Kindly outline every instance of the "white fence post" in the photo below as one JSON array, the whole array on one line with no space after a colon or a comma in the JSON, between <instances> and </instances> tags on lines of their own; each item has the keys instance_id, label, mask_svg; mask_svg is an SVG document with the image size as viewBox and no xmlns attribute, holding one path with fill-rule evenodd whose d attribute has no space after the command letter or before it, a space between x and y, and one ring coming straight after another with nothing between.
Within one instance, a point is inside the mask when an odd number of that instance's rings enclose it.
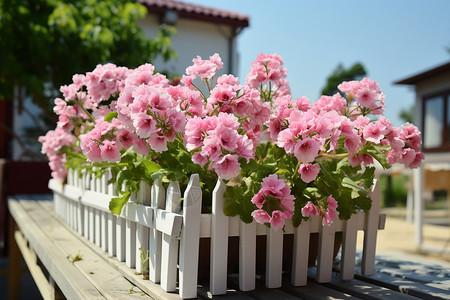
<instances>
[{"instance_id":1,"label":"white fence post","mask_svg":"<svg viewBox=\"0 0 450 300\"><path fill-rule=\"evenodd\" d=\"M239 244L239 289L242 291L249 291L255 289L256 271L256 222L254 221L249 224L240 221L239 225L240 229Z\"/></svg>"},{"instance_id":2,"label":"white fence post","mask_svg":"<svg viewBox=\"0 0 450 300\"><path fill-rule=\"evenodd\" d=\"M380 189L378 180L374 185L373 189L371 193L372 205L371 209L366 214L366 221L364 233L363 251L362 258L362 262L361 271L363 275L373 275L375 271L375 259L376 243L379 220L380 207L381 197Z\"/></svg>"},{"instance_id":3,"label":"white fence post","mask_svg":"<svg viewBox=\"0 0 450 300\"><path fill-rule=\"evenodd\" d=\"M358 215L352 215L350 219L345 222L344 230L342 238L342 249L341 254L340 269L341 279L346 280L350 280L354 278L355 264L356 247L357 237L357 230L356 226L358 219Z\"/></svg>"},{"instance_id":4,"label":"white fence post","mask_svg":"<svg viewBox=\"0 0 450 300\"><path fill-rule=\"evenodd\" d=\"M117 247L116 240L117 236L116 231L116 225L118 217L111 213L108 213L107 225L108 229L107 228L108 237L107 241L108 245L107 247L108 249L108 253L112 256L116 256L116 245ZM111 195L115 195L115 186L112 182L107 185L107 194ZM109 183L112 177L111 170L107 170L106 174L105 172L106 179Z\"/></svg>"},{"instance_id":5,"label":"white fence post","mask_svg":"<svg viewBox=\"0 0 450 300\"><path fill-rule=\"evenodd\" d=\"M161 261L161 286L164 290L169 292L176 290L177 268L178 246L178 240L173 236L164 233L162 234ZM165 210L169 212L178 213L180 212L180 205L179 201L181 197L181 193L180 188L178 182L171 182L168 187L167 191L166 202L166 206Z\"/></svg>"},{"instance_id":6,"label":"white fence post","mask_svg":"<svg viewBox=\"0 0 450 300\"><path fill-rule=\"evenodd\" d=\"M307 281L308 258L309 256L310 230L311 220L306 221L302 221L298 227L294 229L293 254L291 283L295 286L302 286L306 285Z\"/></svg>"},{"instance_id":7,"label":"white fence post","mask_svg":"<svg viewBox=\"0 0 450 300\"><path fill-rule=\"evenodd\" d=\"M319 240L318 254L317 265L317 269L316 278L317 282L322 283L331 281L332 274L333 258L334 245L335 235L334 226L320 225Z\"/></svg>"},{"instance_id":8,"label":"white fence post","mask_svg":"<svg viewBox=\"0 0 450 300\"><path fill-rule=\"evenodd\" d=\"M133 220L126 219L126 224L125 241L126 245L125 247L126 251L125 256L125 262L128 267L133 268L135 267L136 259L136 224ZM132 193L128 202L131 203L136 201L136 194ZM125 206L126 212L126 216L130 215L128 208L130 207L127 205Z\"/></svg>"},{"instance_id":9,"label":"white fence post","mask_svg":"<svg viewBox=\"0 0 450 300\"><path fill-rule=\"evenodd\" d=\"M195 298L197 295L197 285L198 273L199 247L201 212L202 198L202 191L199 185L199 175L194 173L191 177L184 195L183 208L183 221L182 234L180 244L179 278L179 295L183 298Z\"/></svg>"},{"instance_id":10,"label":"white fence post","mask_svg":"<svg viewBox=\"0 0 450 300\"><path fill-rule=\"evenodd\" d=\"M283 238L283 232L280 228L277 232L271 227L268 231L266 245L266 274L265 283L266 287L271 288L277 288L281 287L282 283L282 272Z\"/></svg>"},{"instance_id":11,"label":"white fence post","mask_svg":"<svg viewBox=\"0 0 450 300\"><path fill-rule=\"evenodd\" d=\"M223 195L225 191L226 187L225 183L219 178L212 195L212 207L211 230L210 264L210 292L214 295L226 294L227 286L227 278L228 244L228 223L229 217L224 215L223 210L225 199Z\"/></svg>"},{"instance_id":12,"label":"white fence post","mask_svg":"<svg viewBox=\"0 0 450 300\"><path fill-rule=\"evenodd\" d=\"M162 237L161 233L156 228L156 210L164 207L164 188L159 180L155 180L154 184L152 185L151 192L151 205L154 210L154 214L152 224L153 225L150 229L149 246L149 278L152 282L156 283L160 283L161 263L161 241Z\"/></svg>"},{"instance_id":13,"label":"white fence post","mask_svg":"<svg viewBox=\"0 0 450 300\"><path fill-rule=\"evenodd\" d=\"M141 258L142 255L145 261L145 257L146 258L149 246L149 228L138 223L136 226L136 272L143 273L144 269L148 269L148 263L147 261L144 266L144 262ZM138 201L143 205L151 205L151 189L150 185L145 182L140 182L140 188L138 197Z\"/></svg>"}]
</instances>

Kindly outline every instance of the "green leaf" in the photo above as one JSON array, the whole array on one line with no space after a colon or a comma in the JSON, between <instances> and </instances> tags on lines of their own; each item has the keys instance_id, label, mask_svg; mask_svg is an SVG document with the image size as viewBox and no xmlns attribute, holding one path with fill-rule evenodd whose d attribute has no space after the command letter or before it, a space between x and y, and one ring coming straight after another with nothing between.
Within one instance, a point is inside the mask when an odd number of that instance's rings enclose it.
<instances>
[{"instance_id":1,"label":"green leaf","mask_svg":"<svg viewBox=\"0 0 450 300\"><path fill-rule=\"evenodd\" d=\"M112 121L112 119L117 118L118 114L117 112L110 112L104 117L104 121L111 123Z\"/></svg>"},{"instance_id":2,"label":"green leaf","mask_svg":"<svg viewBox=\"0 0 450 300\"><path fill-rule=\"evenodd\" d=\"M145 169L145 176L149 178L153 175L152 174L158 171L162 168L159 164L153 161L147 160L142 161L142 163Z\"/></svg>"},{"instance_id":3,"label":"green leaf","mask_svg":"<svg viewBox=\"0 0 450 300\"><path fill-rule=\"evenodd\" d=\"M129 198L130 198L131 192L127 191L121 196L123 197L113 198L112 198L109 204L109 208L112 213L118 215L120 215L124 205L128 202Z\"/></svg>"}]
</instances>

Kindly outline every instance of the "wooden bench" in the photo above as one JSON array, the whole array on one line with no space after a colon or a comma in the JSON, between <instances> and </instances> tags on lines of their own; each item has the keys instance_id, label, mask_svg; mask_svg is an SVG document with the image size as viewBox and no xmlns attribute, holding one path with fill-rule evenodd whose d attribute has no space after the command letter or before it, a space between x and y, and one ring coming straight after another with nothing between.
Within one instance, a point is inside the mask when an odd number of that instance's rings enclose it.
<instances>
[{"instance_id":1,"label":"wooden bench","mask_svg":"<svg viewBox=\"0 0 450 300\"><path fill-rule=\"evenodd\" d=\"M84 238L58 218L53 210L53 203L49 197L16 196L8 200L10 214L10 240L11 246L8 293L9 299L19 299L20 295L21 253L44 299L180 299L177 293L165 293L161 287L148 281L121 262L106 253L98 246ZM228 290L227 296L218 296L213 298L246 299L322 299L326 298L341 299L450 299L450 278L446 278L437 273L424 275L418 274L406 276L405 269L396 269L394 264L388 264L382 261L376 265L377 273L372 276L357 275L355 279L350 281L342 281L335 272L331 283L321 284L315 282L315 268L310 268L308 286L297 287L287 284L289 280L279 289L265 289L263 280L259 282L256 289L246 293L238 291L238 278L234 273L228 276L229 286L237 288ZM212 298L207 283L198 286L198 298Z\"/></svg>"}]
</instances>

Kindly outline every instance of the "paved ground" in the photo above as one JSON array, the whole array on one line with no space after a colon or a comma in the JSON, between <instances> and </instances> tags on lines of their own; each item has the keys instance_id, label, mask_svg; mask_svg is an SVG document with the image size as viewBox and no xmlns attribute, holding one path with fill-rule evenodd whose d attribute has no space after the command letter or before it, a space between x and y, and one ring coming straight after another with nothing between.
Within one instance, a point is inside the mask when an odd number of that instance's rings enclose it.
<instances>
[{"instance_id":1,"label":"paved ground","mask_svg":"<svg viewBox=\"0 0 450 300\"><path fill-rule=\"evenodd\" d=\"M378 232L377 247L377 254L398 254L401 256L405 254L416 255L421 258L446 262L450 264L450 229L448 211L444 210L425 211L424 216L423 237L423 243L421 248L418 248L415 241L415 227L413 223L406 222L406 213L405 209L394 208L382 209L387 215L386 225L384 230ZM358 248L362 248L363 233L358 236ZM436 223L441 225L435 225Z\"/></svg>"},{"instance_id":2,"label":"paved ground","mask_svg":"<svg viewBox=\"0 0 450 300\"><path fill-rule=\"evenodd\" d=\"M443 210L439 211L426 211L424 215L424 219L426 223L424 226L424 241L421 249L418 249L415 242L415 231L414 224L406 222L406 214L405 209L384 209L383 212L387 213L386 228L378 233L377 248L377 269L383 268L386 269L386 264L401 264L403 269L408 265L414 265L415 270L424 273L432 273L435 275L440 272L444 276L448 278L450 272L450 230L448 212ZM22 281L22 299L32 300L37 299L42 299L36 286L30 274L24 274ZM7 279L6 272L8 260L4 258L0 258L0 299L6 299L7 291ZM363 234L358 235L358 248L362 249Z\"/></svg>"}]
</instances>

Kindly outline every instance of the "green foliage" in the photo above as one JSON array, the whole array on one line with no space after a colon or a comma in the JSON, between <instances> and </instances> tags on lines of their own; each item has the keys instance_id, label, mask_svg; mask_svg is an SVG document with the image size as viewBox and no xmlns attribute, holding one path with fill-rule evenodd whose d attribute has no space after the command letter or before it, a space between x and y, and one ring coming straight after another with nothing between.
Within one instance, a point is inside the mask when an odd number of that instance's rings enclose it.
<instances>
[{"instance_id":1,"label":"green foliage","mask_svg":"<svg viewBox=\"0 0 450 300\"><path fill-rule=\"evenodd\" d=\"M322 90L321 94L331 96L338 92L337 86L344 81L358 80L365 76L367 73L364 67L361 63L355 63L354 65L347 69L344 68L342 64L339 64L328 78L325 86Z\"/></svg>"},{"instance_id":2,"label":"green foliage","mask_svg":"<svg viewBox=\"0 0 450 300\"><path fill-rule=\"evenodd\" d=\"M405 206L406 204L408 189L407 187L409 179L409 176L403 175L392 174L390 175L384 175L380 176L380 180L381 200L383 207L390 207Z\"/></svg>"},{"instance_id":3,"label":"green foliage","mask_svg":"<svg viewBox=\"0 0 450 300\"><path fill-rule=\"evenodd\" d=\"M399 117L405 122L413 123L414 119L414 114L415 106L413 105L408 108L400 110Z\"/></svg>"},{"instance_id":4,"label":"green foliage","mask_svg":"<svg viewBox=\"0 0 450 300\"><path fill-rule=\"evenodd\" d=\"M258 161L250 160L247 164L243 158L240 162L242 169L241 174L242 178L227 186L225 194L226 202L224 208L224 214L231 216L240 215L241 220L248 223L252 221L251 213L258 208L251 201L252 197L260 190L262 179L274 173L285 179L291 189L291 193L295 198L294 214L292 219L294 226L298 226L303 219L301 210L309 200L320 207L326 206L328 196L332 196L339 202L338 209L340 219L347 219L359 210L369 210L371 206L371 200L367 194L373 183L375 171L375 167L367 167L363 170L360 166L352 167L346 156L324 157L319 162L321 170L316 180L306 183L301 180L298 170L300 164L295 156L283 154L284 150L271 143L265 143L257 146ZM371 152L375 159L381 160L382 152L377 147L364 147L361 151L365 153Z\"/></svg>"},{"instance_id":5,"label":"green foliage","mask_svg":"<svg viewBox=\"0 0 450 300\"><path fill-rule=\"evenodd\" d=\"M175 29L167 26L161 27L157 36L150 40L146 38L136 22L146 16L147 10L144 6L133 0L70 0L66 1L56 0L37 0L31 1L5 0L0 2L0 47L1 51L0 68L0 99L13 99L14 87L23 88L32 97L35 103L46 111L49 107L50 99L55 97L60 86L70 82L73 74L92 71L98 63L110 62L132 68L154 59L160 54L165 61L177 55L171 48L170 36L175 33Z\"/></svg>"}]
</instances>

